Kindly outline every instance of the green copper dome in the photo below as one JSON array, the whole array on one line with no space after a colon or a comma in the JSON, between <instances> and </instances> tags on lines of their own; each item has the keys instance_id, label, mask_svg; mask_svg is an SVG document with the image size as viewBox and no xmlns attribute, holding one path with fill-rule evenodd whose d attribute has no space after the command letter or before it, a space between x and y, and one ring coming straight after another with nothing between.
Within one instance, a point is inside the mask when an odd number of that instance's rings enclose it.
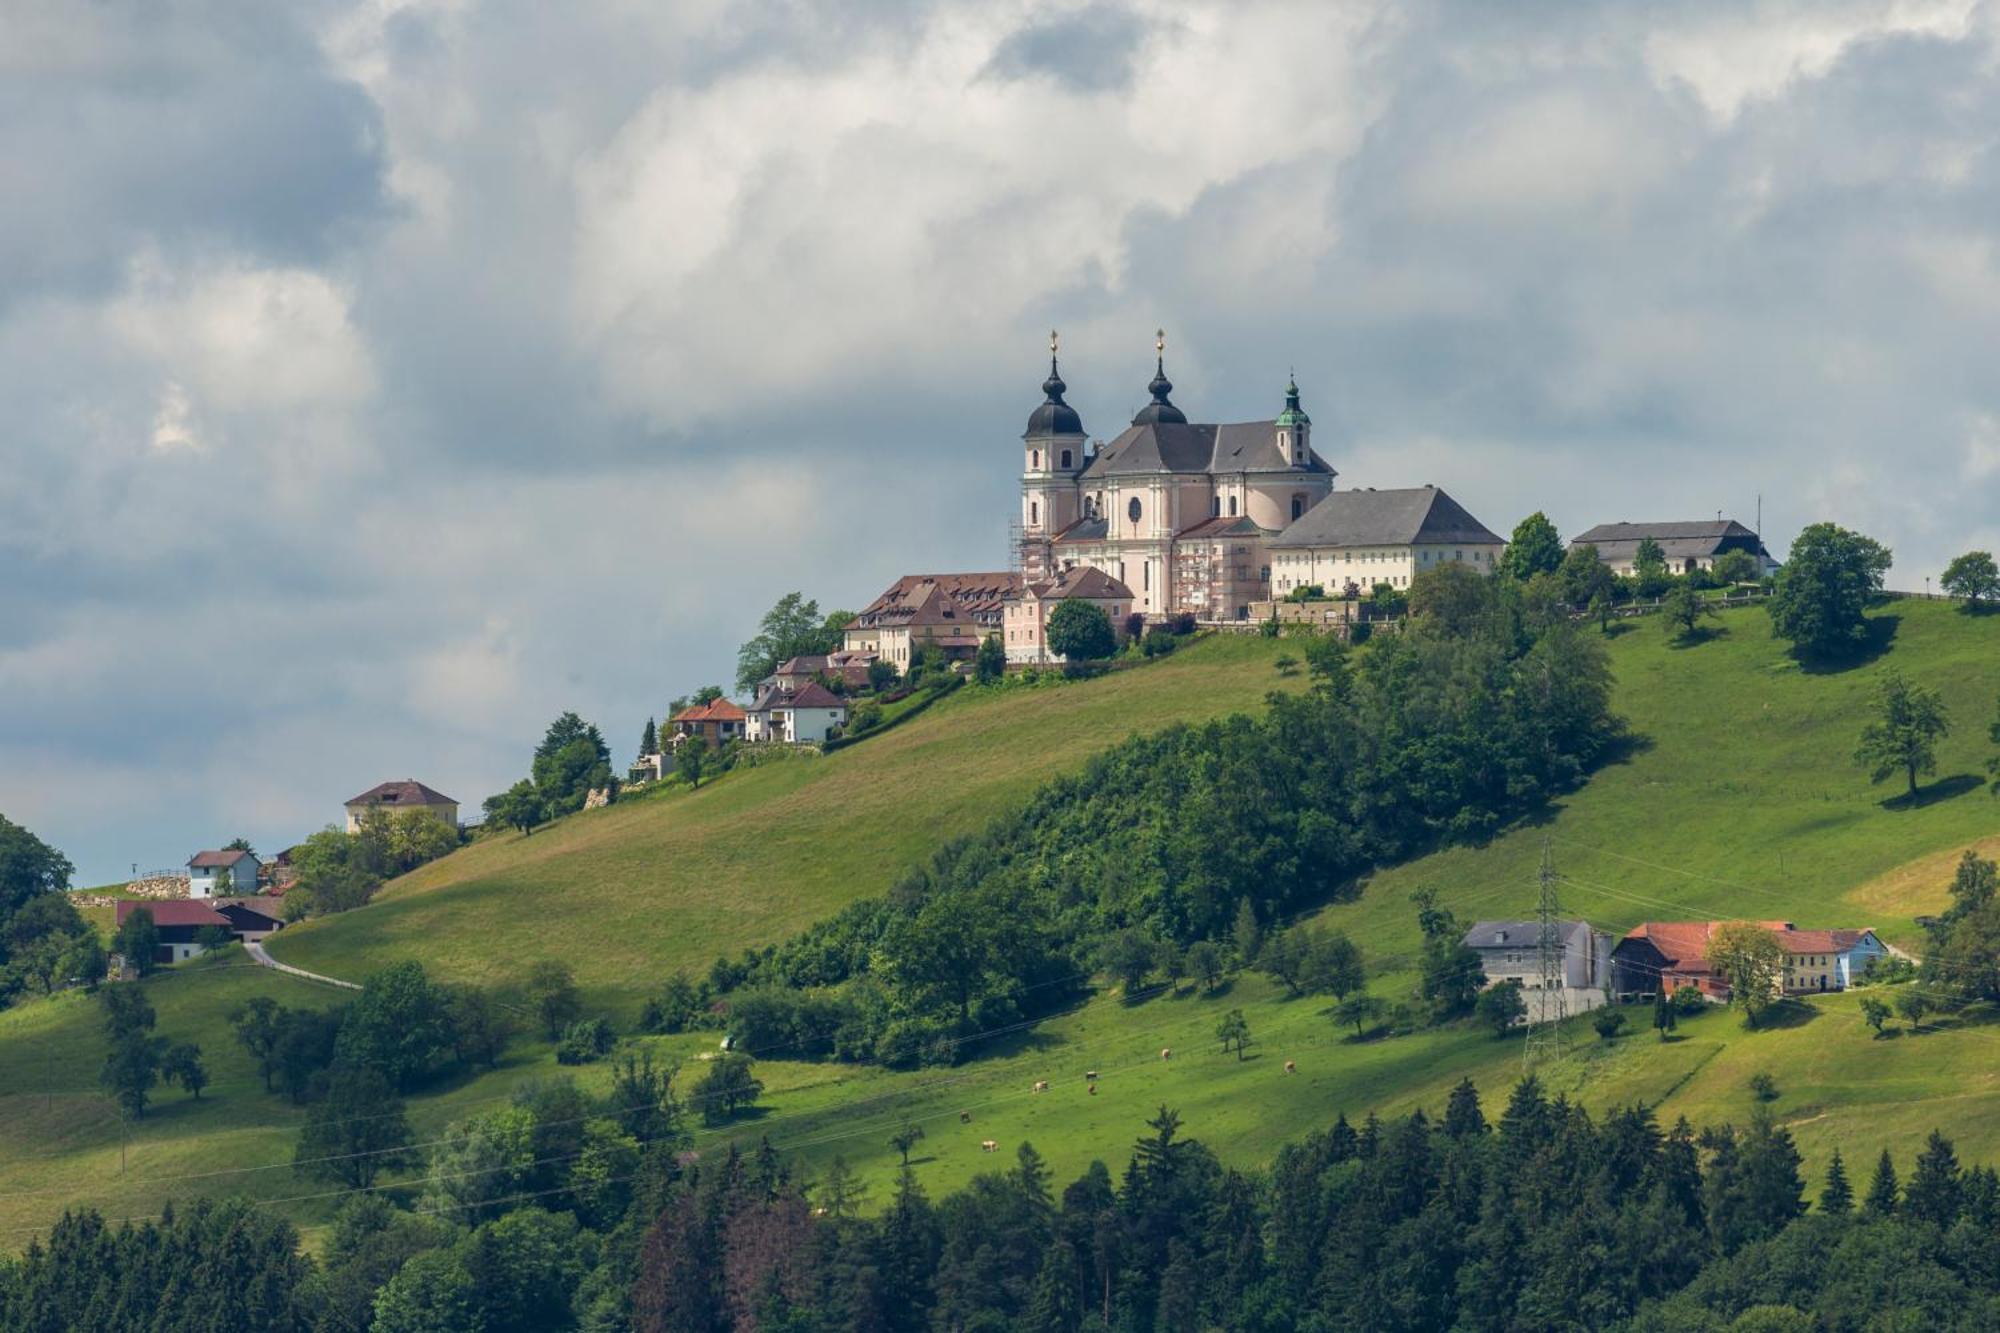
<instances>
[{"instance_id":1,"label":"green copper dome","mask_svg":"<svg viewBox=\"0 0 2000 1333\"><path fill-rule=\"evenodd\" d=\"M1276 419L1276 425L1283 426L1310 425L1310 418L1301 407L1299 390L1294 380L1289 380L1288 384L1284 409Z\"/></svg>"}]
</instances>

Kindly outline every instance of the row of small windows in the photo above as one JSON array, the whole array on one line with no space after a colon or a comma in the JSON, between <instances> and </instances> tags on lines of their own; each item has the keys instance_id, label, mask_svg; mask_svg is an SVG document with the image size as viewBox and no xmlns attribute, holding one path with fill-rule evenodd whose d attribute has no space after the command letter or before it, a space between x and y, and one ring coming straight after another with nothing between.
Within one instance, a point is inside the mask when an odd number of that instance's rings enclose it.
<instances>
[{"instance_id":1,"label":"row of small windows","mask_svg":"<svg viewBox=\"0 0 2000 1333\"><path fill-rule=\"evenodd\" d=\"M1065 449L1060 452L1059 459L1059 467L1063 470L1070 470L1073 466L1073 450ZM1031 471L1041 471L1041 459L1039 450L1031 450Z\"/></svg>"}]
</instances>

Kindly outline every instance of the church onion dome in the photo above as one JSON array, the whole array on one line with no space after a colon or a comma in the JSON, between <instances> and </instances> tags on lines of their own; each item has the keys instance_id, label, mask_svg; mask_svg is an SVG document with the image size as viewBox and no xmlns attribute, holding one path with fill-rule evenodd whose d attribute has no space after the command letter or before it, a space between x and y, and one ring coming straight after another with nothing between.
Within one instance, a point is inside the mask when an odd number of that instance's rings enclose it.
<instances>
[{"instance_id":1,"label":"church onion dome","mask_svg":"<svg viewBox=\"0 0 2000 1333\"><path fill-rule=\"evenodd\" d=\"M1184 413L1168 400L1173 386L1163 372L1164 330L1156 332L1156 374L1147 387L1153 399L1134 416L1132 424L1136 426L1155 424L1186 424L1187 419Z\"/></svg>"},{"instance_id":2,"label":"church onion dome","mask_svg":"<svg viewBox=\"0 0 2000 1333\"><path fill-rule=\"evenodd\" d=\"M1299 390L1293 378L1288 383L1284 409L1276 419L1275 424L1280 427L1303 425L1310 425L1310 418L1301 407Z\"/></svg>"},{"instance_id":3,"label":"church onion dome","mask_svg":"<svg viewBox=\"0 0 2000 1333\"><path fill-rule=\"evenodd\" d=\"M1064 401L1066 386L1057 369L1057 335L1051 330L1050 340L1051 362L1049 375L1042 386L1046 400L1032 412L1023 438L1053 435L1082 435L1083 430L1079 413Z\"/></svg>"}]
</instances>

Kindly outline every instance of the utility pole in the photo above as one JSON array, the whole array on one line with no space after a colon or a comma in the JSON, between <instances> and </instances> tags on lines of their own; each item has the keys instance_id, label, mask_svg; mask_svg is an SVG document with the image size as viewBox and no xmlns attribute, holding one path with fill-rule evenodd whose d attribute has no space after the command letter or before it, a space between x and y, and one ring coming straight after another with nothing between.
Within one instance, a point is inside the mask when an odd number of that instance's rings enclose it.
<instances>
[{"instance_id":1,"label":"utility pole","mask_svg":"<svg viewBox=\"0 0 2000 1333\"><path fill-rule=\"evenodd\" d=\"M1561 936L1556 874L1553 866L1552 843L1545 837L1538 879L1538 933L1539 993L1528 997L1527 1026L1524 1047L1524 1070L1531 1074L1538 1062L1558 1058L1566 1051L1562 1024L1567 1015L1563 940Z\"/></svg>"}]
</instances>

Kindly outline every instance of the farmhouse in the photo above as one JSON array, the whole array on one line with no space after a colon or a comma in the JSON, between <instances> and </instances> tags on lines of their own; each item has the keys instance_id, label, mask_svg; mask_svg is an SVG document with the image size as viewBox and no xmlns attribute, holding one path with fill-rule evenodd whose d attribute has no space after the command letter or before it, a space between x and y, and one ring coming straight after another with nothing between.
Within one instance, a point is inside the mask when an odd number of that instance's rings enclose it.
<instances>
[{"instance_id":1,"label":"farmhouse","mask_svg":"<svg viewBox=\"0 0 2000 1333\"><path fill-rule=\"evenodd\" d=\"M1406 590L1417 573L1449 563L1467 564L1483 573L1492 573L1506 544L1442 490L1427 484L1418 488L1337 492L1270 541L1273 595L1282 597L1297 588L1318 586L1337 596L1350 587L1363 594L1379 583Z\"/></svg>"},{"instance_id":2,"label":"farmhouse","mask_svg":"<svg viewBox=\"0 0 2000 1333\"><path fill-rule=\"evenodd\" d=\"M150 911L156 927L158 940L154 963L172 964L202 955L206 947L201 938L204 932L219 931L241 941L259 941L282 927L282 922L266 913L238 902L201 902L190 900L120 900L115 907L115 921L121 928L136 909Z\"/></svg>"},{"instance_id":3,"label":"farmhouse","mask_svg":"<svg viewBox=\"0 0 2000 1333\"><path fill-rule=\"evenodd\" d=\"M350 834L359 831L362 817L373 809L384 809L392 815L404 810L415 809L428 811L453 828L458 827L458 802L413 779L382 783L345 803L346 829Z\"/></svg>"},{"instance_id":4,"label":"farmhouse","mask_svg":"<svg viewBox=\"0 0 2000 1333\"><path fill-rule=\"evenodd\" d=\"M1002 640L1008 663L1050 663L1064 660L1047 648L1046 633L1048 615L1065 600L1076 599L1095 605L1106 614L1116 633L1123 635L1123 622L1135 606L1131 589L1097 569L1078 566L1066 569L1052 579L1024 585L1004 600Z\"/></svg>"},{"instance_id":5,"label":"farmhouse","mask_svg":"<svg viewBox=\"0 0 2000 1333\"><path fill-rule=\"evenodd\" d=\"M1706 957L1712 936L1726 921L1648 922L1635 927L1613 948L1612 985L1619 996L1639 997L1690 985L1715 1002L1731 998L1729 979ZM1755 923L1773 933L1785 957L1780 987L1786 994L1799 994L1843 990L1856 983L1875 959L1888 956L1888 949L1869 927L1802 931L1786 920Z\"/></svg>"},{"instance_id":6,"label":"farmhouse","mask_svg":"<svg viewBox=\"0 0 2000 1333\"><path fill-rule=\"evenodd\" d=\"M1476 922L1464 935L1462 943L1478 955L1488 985L1515 980L1528 989L1541 987L1539 922L1532 920L1494 920ZM1561 957L1562 986L1579 989L1601 989L1611 970L1612 937L1582 921L1555 922Z\"/></svg>"},{"instance_id":7,"label":"farmhouse","mask_svg":"<svg viewBox=\"0 0 2000 1333\"><path fill-rule=\"evenodd\" d=\"M238 848L199 851L188 861L189 897L198 899L255 893L261 863L252 852Z\"/></svg>"},{"instance_id":8,"label":"farmhouse","mask_svg":"<svg viewBox=\"0 0 2000 1333\"><path fill-rule=\"evenodd\" d=\"M1596 525L1571 539L1570 549L1587 545L1596 548L1599 559L1618 575L1634 575L1640 544L1649 539L1659 546L1668 571L1677 575L1712 568L1718 557L1731 550L1743 550L1758 558L1760 573L1769 573L1777 568L1757 533L1733 520L1721 519L1642 523L1621 522Z\"/></svg>"}]
</instances>

